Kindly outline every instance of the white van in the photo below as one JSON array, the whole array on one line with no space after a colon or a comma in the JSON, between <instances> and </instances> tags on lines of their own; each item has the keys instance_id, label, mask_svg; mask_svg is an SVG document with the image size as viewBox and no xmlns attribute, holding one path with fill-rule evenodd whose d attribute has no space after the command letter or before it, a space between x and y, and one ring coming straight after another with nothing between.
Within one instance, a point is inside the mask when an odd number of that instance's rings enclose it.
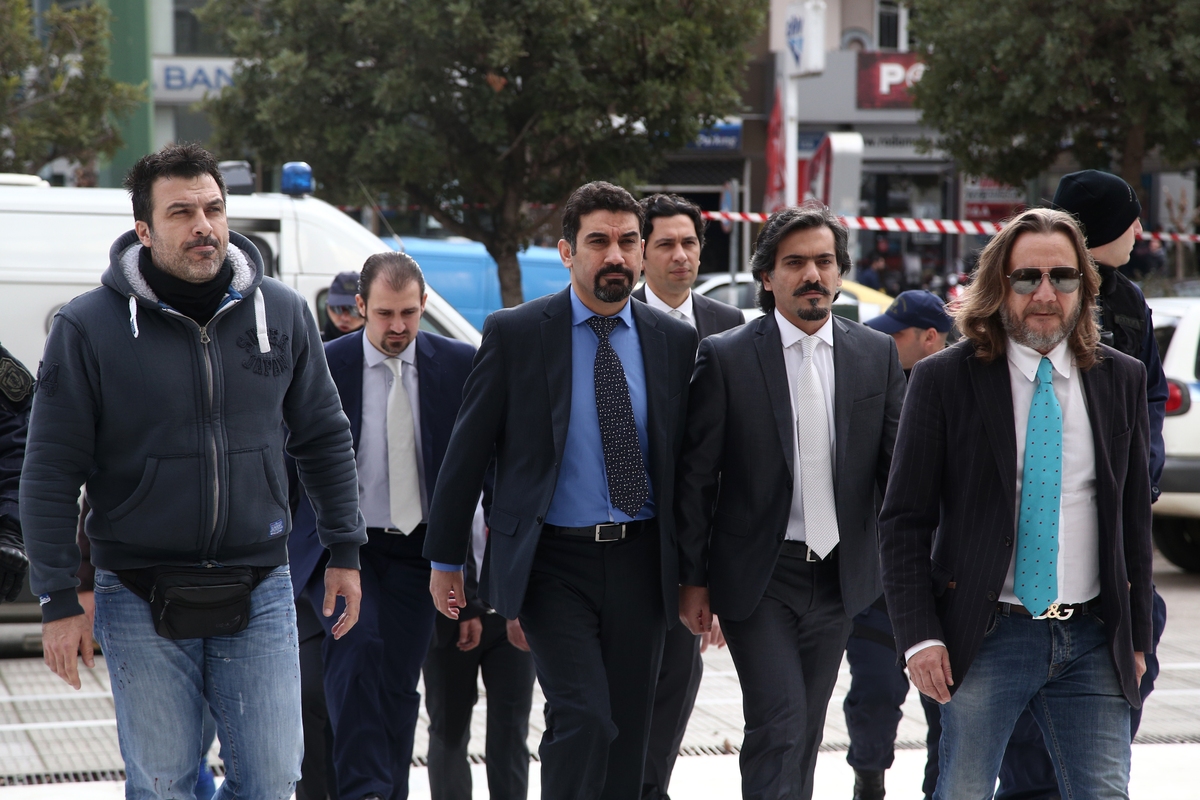
<instances>
[{"instance_id":1,"label":"white van","mask_svg":"<svg viewBox=\"0 0 1200 800\"><path fill-rule=\"evenodd\" d=\"M33 372L39 363L50 324L57 310L72 298L99 285L109 261L108 250L119 236L134 226L129 194L121 189L50 187L41 182L13 186L11 181L0 181L0 342ZM267 273L296 289L305 297L315 317L323 326L325 297L333 277L342 271L359 271L368 256L393 249L335 207L310 196L265 193L228 196L227 212L231 229L249 238L261 251ZM431 288L422 328L479 346L481 334Z\"/></svg>"}]
</instances>

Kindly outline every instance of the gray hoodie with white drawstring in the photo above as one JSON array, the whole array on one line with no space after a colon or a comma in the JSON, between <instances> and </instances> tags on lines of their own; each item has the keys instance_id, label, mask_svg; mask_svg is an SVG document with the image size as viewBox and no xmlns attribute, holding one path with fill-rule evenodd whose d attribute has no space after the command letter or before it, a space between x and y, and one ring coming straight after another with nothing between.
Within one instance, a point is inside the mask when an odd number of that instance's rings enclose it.
<instances>
[{"instance_id":1,"label":"gray hoodie with white drawstring","mask_svg":"<svg viewBox=\"0 0 1200 800\"><path fill-rule=\"evenodd\" d=\"M159 301L137 268L141 244L132 230L115 241L101 286L74 299L56 314L40 366L20 489L22 525L31 566L31 584L47 622L83 612L75 596L80 553L75 543L80 485L85 484L91 511L85 523L94 565L111 571L166 564L281 565L287 562L286 540L291 527L284 449L296 459L301 479L317 513L319 538L332 554L328 566L358 568L358 547L367 540L359 506L350 428L328 370L318 331L303 297L285 285L264 275L261 257L249 240L232 232L227 256L234 274L227 295L212 320L202 326Z\"/></svg>"}]
</instances>

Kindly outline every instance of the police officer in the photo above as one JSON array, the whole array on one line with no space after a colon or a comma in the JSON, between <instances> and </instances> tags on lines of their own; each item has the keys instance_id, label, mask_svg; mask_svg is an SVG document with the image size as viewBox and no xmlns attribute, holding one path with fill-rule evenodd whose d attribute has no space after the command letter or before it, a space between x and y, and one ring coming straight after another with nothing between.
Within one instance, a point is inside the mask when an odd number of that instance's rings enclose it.
<instances>
[{"instance_id":1,"label":"police officer","mask_svg":"<svg viewBox=\"0 0 1200 800\"><path fill-rule=\"evenodd\" d=\"M29 564L25 551L18 510L18 489L25 451L26 437L32 400L33 377L23 365L0 344L0 601L15 601L23 588Z\"/></svg>"}]
</instances>

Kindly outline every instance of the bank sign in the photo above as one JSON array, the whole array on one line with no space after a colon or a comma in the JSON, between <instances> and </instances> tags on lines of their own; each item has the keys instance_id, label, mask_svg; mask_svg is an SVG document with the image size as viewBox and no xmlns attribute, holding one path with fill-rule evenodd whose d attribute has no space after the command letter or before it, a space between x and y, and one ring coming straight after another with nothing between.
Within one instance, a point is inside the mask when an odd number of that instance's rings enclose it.
<instances>
[{"instance_id":1,"label":"bank sign","mask_svg":"<svg viewBox=\"0 0 1200 800\"><path fill-rule=\"evenodd\" d=\"M857 109L905 109L914 107L909 89L922 78L925 68L917 53L859 52L857 59Z\"/></svg>"},{"instance_id":2,"label":"bank sign","mask_svg":"<svg viewBox=\"0 0 1200 800\"><path fill-rule=\"evenodd\" d=\"M153 60L153 95L155 103L188 105L204 99L211 94L217 94L224 88L233 84L234 58L223 58L156 56Z\"/></svg>"}]
</instances>

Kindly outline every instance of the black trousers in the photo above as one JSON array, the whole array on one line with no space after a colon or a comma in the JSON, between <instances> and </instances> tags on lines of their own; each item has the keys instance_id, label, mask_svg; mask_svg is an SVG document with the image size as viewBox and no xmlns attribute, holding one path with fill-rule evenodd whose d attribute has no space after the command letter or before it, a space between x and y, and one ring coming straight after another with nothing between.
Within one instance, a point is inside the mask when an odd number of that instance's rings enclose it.
<instances>
[{"instance_id":1,"label":"black trousers","mask_svg":"<svg viewBox=\"0 0 1200 800\"><path fill-rule=\"evenodd\" d=\"M483 630L480 645L465 653L457 648L459 623L439 615L435 623L434 639L424 665L425 703L430 718L428 772L432 800L471 800L473 788L468 755L472 714L478 699L478 676L481 671L487 695L486 767L491 800L526 800L528 787L529 751L526 743L535 675L532 656L508 643L505 618L489 613L480 618Z\"/></svg>"},{"instance_id":2,"label":"black trousers","mask_svg":"<svg viewBox=\"0 0 1200 800\"><path fill-rule=\"evenodd\" d=\"M545 800L636 800L640 796L651 713L666 627L662 598L659 532L652 521L632 538L610 544L542 532L519 619L532 650L537 676L547 700L546 729L540 746L542 795Z\"/></svg>"},{"instance_id":3,"label":"black trousers","mask_svg":"<svg viewBox=\"0 0 1200 800\"><path fill-rule=\"evenodd\" d=\"M297 626L298 630L304 753L301 769L302 778L296 785L296 800L337 800L332 751L333 733L326 705L323 681L323 661L322 646L327 634L308 600L302 596L296 600Z\"/></svg>"},{"instance_id":4,"label":"black trousers","mask_svg":"<svg viewBox=\"0 0 1200 800\"><path fill-rule=\"evenodd\" d=\"M822 738L827 708L853 621L845 614L841 597L837 548L824 561L814 563L781 554L763 599L747 619L737 621L721 618L721 623L742 687L746 732L740 756L743 800L808 800L812 797L817 751Z\"/></svg>"},{"instance_id":5,"label":"black trousers","mask_svg":"<svg viewBox=\"0 0 1200 800\"><path fill-rule=\"evenodd\" d=\"M414 737L420 705L417 685L430 641L436 612L429 591L430 563L421 557L423 527L409 536L370 532L368 542L360 550L362 600L358 622L352 630L336 642L330 634L324 641L324 691L334 734L333 750L338 792L340 800L357 800L374 792L386 800L406 800ZM322 575L314 575L305 589L314 609L320 609L324 593ZM328 634L342 611L342 600L331 617L319 617Z\"/></svg>"},{"instance_id":6,"label":"black trousers","mask_svg":"<svg viewBox=\"0 0 1200 800\"><path fill-rule=\"evenodd\" d=\"M666 635L661 664L656 687L642 791L642 800L659 800L666 797L671 775L695 702L703 674L703 663L700 651L701 637L693 634L683 624L676 624Z\"/></svg>"}]
</instances>

